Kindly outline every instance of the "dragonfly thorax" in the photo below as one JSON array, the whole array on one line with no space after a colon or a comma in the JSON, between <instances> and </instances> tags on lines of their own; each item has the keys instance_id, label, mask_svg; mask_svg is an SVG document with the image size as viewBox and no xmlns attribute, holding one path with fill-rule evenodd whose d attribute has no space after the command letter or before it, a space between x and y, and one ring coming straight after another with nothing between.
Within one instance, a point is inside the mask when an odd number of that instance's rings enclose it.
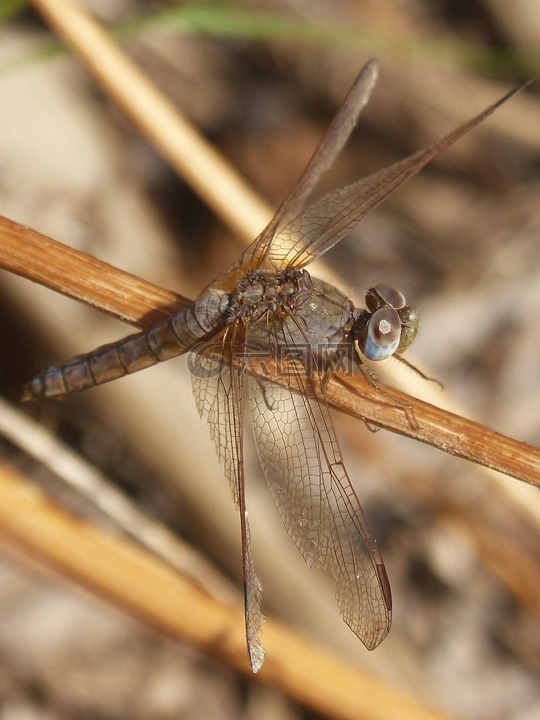
<instances>
[{"instance_id":1,"label":"dragonfly thorax","mask_svg":"<svg viewBox=\"0 0 540 720\"><path fill-rule=\"evenodd\" d=\"M352 302L336 288L328 283L312 276L305 270L288 269L281 272L267 270L252 272L243 279L232 294L229 310L229 322L241 321L245 324L247 340L251 347L269 351L274 355L278 345L282 354L286 346L293 353L302 348L310 354L319 354L323 349L326 355L331 347L337 348L347 341L354 319Z\"/></svg>"},{"instance_id":2,"label":"dragonfly thorax","mask_svg":"<svg viewBox=\"0 0 540 720\"><path fill-rule=\"evenodd\" d=\"M237 286L232 295L229 311L231 321L240 319L248 323L253 323L269 313L273 316L284 316L296 310L298 306L298 300L301 296L305 279L310 277L307 272L298 270L290 270L279 273L271 271L258 270L247 274Z\"/></svg>"}]
</instances>

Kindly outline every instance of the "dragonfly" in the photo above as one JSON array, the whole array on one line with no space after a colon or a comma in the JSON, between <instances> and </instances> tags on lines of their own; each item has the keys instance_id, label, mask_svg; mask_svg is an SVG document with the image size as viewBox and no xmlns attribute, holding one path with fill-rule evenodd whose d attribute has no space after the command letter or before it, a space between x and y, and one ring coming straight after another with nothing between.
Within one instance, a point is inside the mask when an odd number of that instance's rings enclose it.
<instances>
[{"instance_id":1,"label":"dragonfly","mask_svg":"<svg viewBox=\"0 0 540 720\"><path fill-rule=\"evenodd\" d=\"M364 307L358 307L336 287L309 274L305 267L340 241L369 212L441 152L485 119L524 86L519 86L436 143L347 186L330 192L305 207L316 185L343 148L371 94L378 76L377 60L370 60L360 71L300 178L267 226L230 269L214 280L191 305L146 331L129 336L44 371L25 386L24 399L31 400L61 396L105 383L188 352L193 392L200 416L206 420L240 517L246 636L250 666L255 673L261 668L266 653L259 639L264 619L261 609L261 584L255 572L251 552L243 460L245 413L249 412L260 463L288 534L309 566L326 570L333 578L337 605L345 622L369 650L376 648L390 631L393 599L383 559L343 462L326 397L326 383L350 349L355 371L363 371L371 383L375 382L365 363L400 356L416 338L420 316L399 291L382 284L367 290ZM265 358L272 362L272 372L265 375L259 370Z\"/></svg>"}]
</instances>

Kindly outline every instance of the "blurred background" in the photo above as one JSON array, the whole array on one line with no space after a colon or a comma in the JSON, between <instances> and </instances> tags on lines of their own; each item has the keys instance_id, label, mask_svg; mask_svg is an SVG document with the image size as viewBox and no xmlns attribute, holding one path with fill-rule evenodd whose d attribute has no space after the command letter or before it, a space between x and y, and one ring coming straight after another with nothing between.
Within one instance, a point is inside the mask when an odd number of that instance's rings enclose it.
<instances>
[{"instance_id":1,"label":"blurred background","mask_svg":"<svg viewBox=\"0 0 540 720\"><path fill-rule=\"evenodd\" d=\"M195 3L86 0L85 7L120 32L126 50L274 208L278 206L298 176L360 67L373 55L380 59L379 83L354 135L319 190L345 185L419 149L486 107L524 78L540 76L540 6L534 1L333 0ZM455 718L528 720L540 716L539 541L540 496L515 480L495 482L472 465L386 432L371 433L361 422L336 414L335 423L349 472L381 548L391 580L395 610L391 634L375 652L368 653L340 619L328 578L307 568L285 532L248 442L247 471L255 564L264 587L263 608L320 644L432 707ZM445 386L435 397L458 402L462 413L512 437L538 446L540 435L540 101L535 83L402 188L324 258L348 293L360 305L366 288L380 281L399 288L421 311L421 332L408 359ZM193 299L244 247L106 99L25 2L4 2L0 21L0 214ZM164 638L104 603L33 568L4 542L0 559L0 690L3 718L309 718L314 716L273 690L248 682L191 648ZM237 516L206 428L196 414L185 358L74 397L20 408L102 472L149 515L168 525L239 588L241 568ZM19 409L22 384L46 366L128 334L132 329L74 302L2 271L0 283L0 393ZM89 515L95 512L8 440L0 439L0 453L44 485L60 503Z\"/></svg>"}]
</instances>

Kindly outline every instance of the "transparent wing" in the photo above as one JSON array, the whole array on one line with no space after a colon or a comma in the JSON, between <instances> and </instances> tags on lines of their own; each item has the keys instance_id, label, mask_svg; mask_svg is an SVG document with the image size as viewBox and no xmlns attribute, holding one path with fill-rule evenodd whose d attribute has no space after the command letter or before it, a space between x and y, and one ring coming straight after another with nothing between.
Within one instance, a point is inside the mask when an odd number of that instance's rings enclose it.
<instances>
[{"instance_id":1,"label":"transparent wing","mask_svg":"<svg viewBox=\"0 0 540 720\"><path fill-rule=\"evenodd\" d=\"M247 249L241 259L241 267L250 270L260 267L266 257L270 246L279 229L290 222L301 210L323 173L328 170L347 141L358 120L359 115L367 103L377 79L378 67L376 60L371 59L361 70L298 181L263 232Z\"/></svg>"},{"instance_id":2,"label":"transparent wing","mask_svg":"<svg viewBox=\"0 0 540 720\"><path fill-rule=\"evenodd\" d=\"M239 483L238 468L241 457L241 445L239 445L240 428L242 421L242 405L238 390L233 387L230 368L225 355L228 351L228 343L224 333L195 348L197 349L189 355L189 366L193 393L199 415L208 423L210 435L215 447L219 461L223 463L225 475L229 481L235 505L239 504Z\"/></svg>"},{"instance_id":3,"label":"transparent wing","mask_svg":"<svg viewBox=\"0 0 540 720\"><path fill-rule=\"evenodd\" d=\"M330 192L293 219L276 234L268 251L268 258L277 269L288 267L302 268L324 253L341 239L369 212L377 206L403 183L415 174L434 158L485 119L517 92L526 85L521 85L477 115L459 127L437 143L414 154L384 169L343 188Z\"/></svg>"},{"instance_id":4,"label":"transparent wing","mask_svg":"<svg viewBox=\"0 0 540 720\"><path fill-rule=\"evenodd\" d=\"M219 337L199 348L189 358L193 392L199 414L208 422L211 436L232 491L235 504L239 508L241 530L246 634L250 664L253 672L257 672L263 664L265 653L259 638L264 619L260 608L262 588L253 566L251 552L250 533L245 498L243 451L243 373L231 362L244 350L239 326L233 324Z\"/></svg>"},{"instance_id":5,"label":"transparent wing","mask_svg":"<svg viewBox=\"0 0 540 720\"><path fill-rule=\"evenodd\" d=\"M337 602L343 618L368 649L374 649L388 633L391 622L391 593L384 565L365 516L353 489L342 459L327 405L279 385L257 381L250 377L250 404L255 440L263 470L287 530L308 565L328 570L333 575ZM289 385L294 388L301 386L300 377L289 375ZM282 344L287 342L287 330L283 330Z\"/></svg>"}]
</instances>

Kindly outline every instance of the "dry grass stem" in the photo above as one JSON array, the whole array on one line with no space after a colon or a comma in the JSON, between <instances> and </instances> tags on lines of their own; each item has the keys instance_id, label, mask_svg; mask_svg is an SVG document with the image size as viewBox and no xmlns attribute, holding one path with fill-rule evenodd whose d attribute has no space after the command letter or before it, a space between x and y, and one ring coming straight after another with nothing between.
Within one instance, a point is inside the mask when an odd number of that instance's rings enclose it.
<instances>
[{"instance_id":1,"label":"dry grass stem","mask_svg":"<svg viewBox=\"0 0 540 720\"><path fill-rule=\"evenodd\" d=\"M263 484L257 486L257 460L246 451L255 558L267 609L386 678L388 686L331 658L270 618L261 637L270 654L257 680L276 686L320 714L335 718L434 718L438 716L392 690L397 685L454 715L528 712L538 665L539 566L538 539L540 516L533 486L540 486L540 451L450 412L434 407L451 396L422 381L434 397L393 375L394 362L383 373L388 386L371 387L361 375L334 374L326 387L326 398L341 412L523 481L518 483L491 471L476 473L464 464L382 432L374 437L355 420L336 418L346 462L387 563L395 599L393 634L375 655L365 652L341 621L325 573L308 572L295 554ZM3 162L6 168L2 213L109 260L193 296L223 268L224 230L170 176L162 164L104 103L96 102L92 81L238 237L250 243L269 219L269 209L149 80L151 76L199 122L276 203L298 174L300 159L312 150L345 81L360 65L359 56L280 42L259 45L183 36L159 26L131 42L147 77L73 0L34 0L34 4L93 78L86 86L71 62L47 63L7 78ZM335 284L350 296L372 279L405 288L407 296L419 298L423 327L417 343L421 368L458 390L471 409L494 425L537 445L538 419L533 351L540 298L537 252L537 161L539 108L534 86L406 187L334 252ZM146 504L233 575L236 570L238 523L204 427L199 426L182 363L171 363L141 377L60 402L30 406L93 461ZM235 676L205 663L206 654L248 677L243 613L235 593L211 577L202 589L195 565L176 571L138 545L63 511L1 460L0 546L20 554L22 565L50 568L164 634L198 647L199 654L172 642L172 691L191 677L176 664L184 655L208 677ZM396 63L381 49L384 73L362 128L327 178L336 188L427 144L495 98L501 87L487 76L408 58ZM0 267L144 330L170 316L192 301L0 216ZM4 326L14 337L1 358L7 396L15 397L44 354L60 359L112 340L111 323L47 293L33 293L29 283L7 281ZM406 4L395 13L347 2L351 13L338 18L384 30L389 19L418 43L441 14L427 12L422 29ZM7 456L23 446L55 473L62 474L62 448L22 424L16 434L14 417L0 405L0 424L7 423ZM42 678L31 675L27 628L38 626L46 673L56 663L48 615L33 621L20 611L20 654L4 668L21 668L30 695ZM84 667L84 683L96 687L78 642L68 662ZM41 43L41 28L7 28L4 51L20 29L29 31L25 41ZM141 709L146 688L127 689L143 718L158 716ZM129 9L102 8L110 22L140 10L128 2ZM163 675L140 642L143 661L161 687ZM476 11L480 25L463 25L491 42L493 32ZM125 662L99 663L108 684ZM64 475L84 477L86 468L66 460ZM125 622L127 633L156 639L153 633ZM48 130L77 128L51 142ZM14 604L8 596L4 624L11 625ZM57 117L60 88L69 112ZM96 632L93 623L79 623L83 635ZM57 668L59 687L74 688ZM51 585L43 591L74 601ZM309 15L325 8L315 3L302 11ZM81 118L86 99L89 125ZM328 280L320 264L314 274Z\"/></svg>"},{"instance_id":2,"label":"dry grass stem","mask_svg":"<svg viewBox=\"0 0 540 720\"><path fill-rule=\"evenodd\" d=\"M168 635L194 644L241 672L251 675L246 654L243 610L218 603L193 583L129 542L109 535L92 525L70 516L52 504L34 484L30 484L11 468L0 464L0 530L3 537L30 553L31 557L114 603ZM360 717L370 720L398 717L402 720L443 720L442 716L410 700L386 685L322 652L280 624L268 619L263 635L270 654L258 676L262 681L276 685L307 706L336 720L355 720Z\"/></svg>"},{"instance_id":3,"label":"dry grass stem","mask_svg":"<svg viewBox=\"0 0 540 720\"><path fill-rule=\"evenodd\" d=\"M361 376L343 377L337 373L336 379L329 383L328 397L334 407L356 417L431 445L451 454L493 469L529 483L540 486L540 451L533 447L501 435L484 426L440 409L392 389L381 387L383 393L375 391ZM149 327L156 318L169 316L180 308L186 300L87 255L2 218L0 222L1 256L0 266L88 304L121 320L126 320L142 328ZM160 300L165 300L165 306L160 305Z\"/></svg>"},{"instance_id":4,"label":"dry grass stem","mask_svg":"<svg viewBox=\"0 0 540 720\"><path fill-rule=\"evenodd\" d=\"M222 157L181 114L173 105L135 65L99 25L84 11L68 0L34 0L33 4L77 56L98 84L130 120L153 144L201 197L235 233L250 242L270 220L271 212L269 208Z\"/></svg>"},{"instance_id":5,"label":"dry grass stem","mask_svg":"<svg viewBox=\"0 0 540 720\"><path fill-rule=\"evenodd\" d=\"M141 328L148 327L190 303L181 296L159 287L60 243L0 215L0 239L1 267L9 271L92 306L101 311Z\"/></svg>"},{"instance_id":6,"label":"dry grass stem","mask_svg":"<svg viewBox=\"0 0 540 720\"><path fill-rule=\"evenodd\" d=\"M88 500L92 506L102 512L119 529L126 533L172 568L190 579L214 598L239 602L240 595L203 555L197 552L161 523L152 519L142 511L106 477L49 431L0 398L0 434L51 471L55 476Z\"/></svg>"},{"instance_id":7,"label":"dry grass stem","mask_svg":"<svg viewBox=\"0 0 540 720\"><path fill-rule=\"evenodd\" d=\"M329 401L338 409L374 424L432 445L446 452L499 471L526 482L540 486L540 451L533 447L506 437L483 426L381 385L382 393L375 390L360 376L344 376L337 374L328 389ZM88 304L119 319L134 322L140 327L147 327L158 317L168 316L179 309L178 297L149 283L147 294L145 281L61 244L3 218L0 223L0 238L6 237L10 241L1 243L0 266ZM136 313L126 316L132 306L137 308ZM165 307L159 305L160 296L166 303ZM62 278L67 270L64 289Z\"/></svg>"},{"instance_id":8,"label":"dry grass stem","mask_svg":"<svg viewBox=\"0 0 540 720\"><path fill-rule=\"evenodd\" d=\"M381 388L388 397L377 392L360 376L343 377L338 375L329 385L328 396L334 407L361 419L428 444L446 452L540 487L540 450L525 443L514 440L492 430L483 425L434 406L387 387ZM367 415L365 400L370 408Z\"/></svg>"}]
</instances>

